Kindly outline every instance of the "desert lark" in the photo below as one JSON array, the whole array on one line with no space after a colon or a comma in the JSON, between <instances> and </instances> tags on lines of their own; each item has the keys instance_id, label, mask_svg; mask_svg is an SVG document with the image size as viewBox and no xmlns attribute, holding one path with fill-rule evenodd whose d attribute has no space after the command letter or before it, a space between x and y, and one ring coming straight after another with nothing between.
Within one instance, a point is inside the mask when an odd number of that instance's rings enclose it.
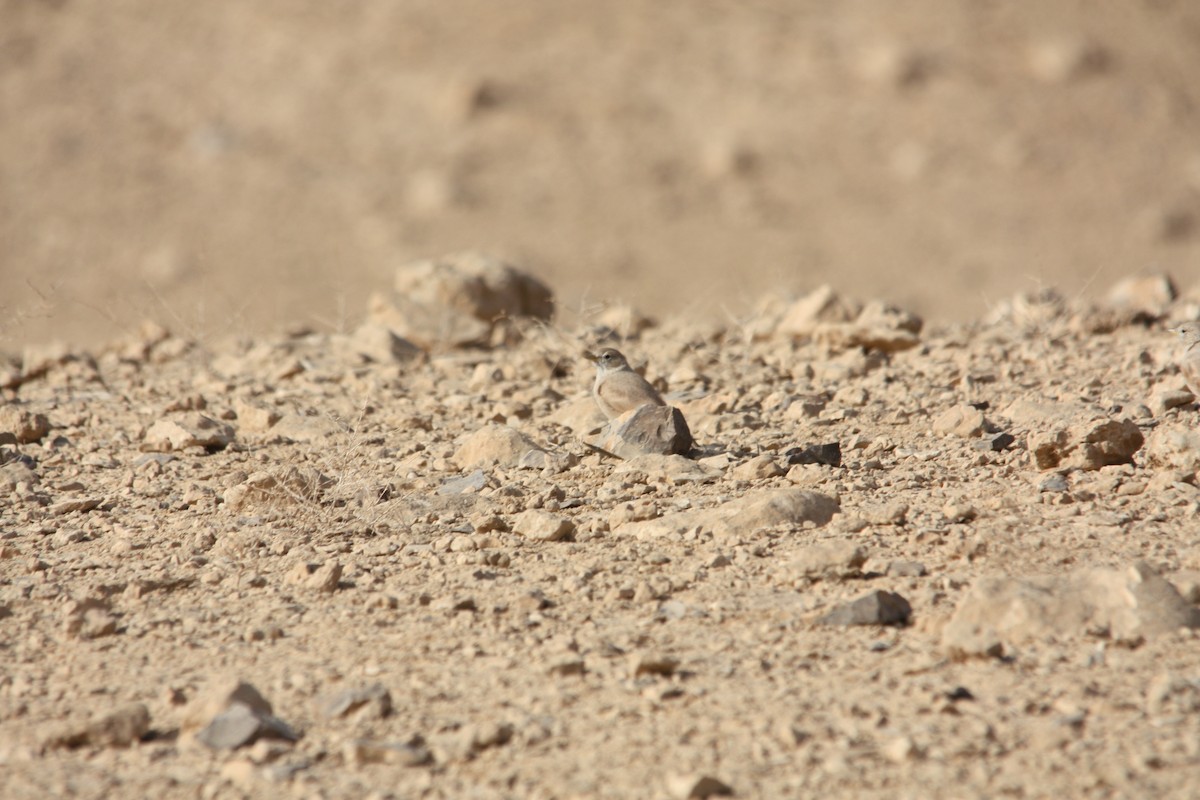
<instances>
[{"instance_id":1,"label":"desert lark","mask_svg":"<svg viewBox=\"0 0 1200 800\"><path fill-rule=\"evenodd\" d=\"M610 420L622 414L645 405L666 406L665 402L657 390L644 378L630 367L624 355L614 348L605 348L596 353L585 352L584 356L596 364L597 372L593 387L593 396L601 412Z\"/></svg>"},{"instance_id":2,"label":"desert lark","mask_svg":"<svg viewBox=\"0 0 1200 800\"><path fill-rule=\"evenodd\" d=\"M1186 322L1170 330L1178 334L1184 345L1184 349L1178 360L1180 370L1190 391L1200 399L1200 345L1200 322Z\"/></svg>"}]
</instances>

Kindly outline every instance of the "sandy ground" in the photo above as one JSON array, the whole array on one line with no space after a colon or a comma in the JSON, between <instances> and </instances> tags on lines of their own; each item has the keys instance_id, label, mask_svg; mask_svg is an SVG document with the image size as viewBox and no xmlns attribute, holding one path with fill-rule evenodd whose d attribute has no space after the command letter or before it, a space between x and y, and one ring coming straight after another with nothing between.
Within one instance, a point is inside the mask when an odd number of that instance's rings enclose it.
<instances>
[{"instance_id":1,"label":"sandy ground","mask_svg":"<svg viewBox=\"0 0 1200 800\"><path fill-rule=\"evenodd\" d=\"M1079 0L1025 6L934 0L884 7L872 2L671 2L624 0L615 6L568 8L553 0L360 3L334 9L320 0L205 3L151 0L2 0L0 18L0 349L57 338L80 344L130 335L147 316L194 338L230 330L265 334L299 322L334 331L352 328L365 299L400 262L465 249L485 249L513 259L555 285L564 316L622 298L657 316L689 311L738 318L766 292L803 293L822 283L890 299L929 317L969 322L1015 292L1051 286L1086 297L1132 272L1166 269L1187 286L1197 282L1200 251L1200 11L1193 2L1150 0L1096 6Z\"/></svg>"}]
</instances>

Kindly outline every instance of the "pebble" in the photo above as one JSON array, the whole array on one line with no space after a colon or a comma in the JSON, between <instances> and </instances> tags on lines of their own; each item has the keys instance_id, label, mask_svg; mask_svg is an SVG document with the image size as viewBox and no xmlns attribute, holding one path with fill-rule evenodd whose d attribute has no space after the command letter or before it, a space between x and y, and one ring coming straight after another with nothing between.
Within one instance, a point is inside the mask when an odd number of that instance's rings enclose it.
<instances>
[{"instance_id":1,"label":"pebble","mask_svg":"<svg viewBox=\"0 0 1200 800\"><path fill-rule=\"evenodd\" d=\"M708 775L688 774L690 775L673 775L668 777L666 781L668 791L672 797L682 800L702 800L706 798L720 796L731 796L735 794L734 789L723 781Z\"/></svg>"},{"instance_id":2,"label":"pebble","mask_svg":"<svg viewBox=\"0 0 1200 800\"><path fill-rule=\"evenodd\" d=\"M631 459L640 456L656 456L687 455L691 450L695 441L680 409L670 406L645 405L625 413L609 422L594 436L585 437L584 441L590 446L623 459Z\"/></svg>"},{"instance_id":3,"label":"pebble","mask_svg":"<svg viewBox=\"0 0 1200 800\"><path fill-rule=\"evenodd\" d=\"M235 440L235 432L232 426L196 412L190 412L175 418L158 420L147 430L143 438L142 450L157 452L176 451L193 447L212 450L226 447Z\"/></svg>"},{"instance_id":4,"label":"pebble","mask_svg":"<svg viewBox=\"0 0 1200 800\"><path fill-rule=\"evenodd\" d=\"M751 481L766 480L784 475L786 472L773 455L766 453L757 456L733 469L734 478Z\"/></svg>"},{"instance_id":5,"label":"pebble","mask_svg":"<svg viewBox=\"0 0 1200 800\"><path fill-rule=\"evenodd\" d=\"M182 730L211 749L230 750L249 745L262 738L272 738L295 742L300 736L286 723L274 716L272 706L251 684L232 679L224 679L218 681L185 709Z\"/></svg>"},{"instance_id":6,"label":"pebble","mask_svg":"<svg viewBox=\"0 0 1200 800\"><path fill-rule=\"evenodd\" d=\"M63 612L63 629L68 635L83 639L95 639L115 634L117 630L117 618L112 615L110 605L107 601L93 598L81 601L72 601L65 606Z\"/></svg>"},{"instance_id":7,"label":"pebble","mask_svg":"<svg viewBox=\"0 0 1200 800\"><path fill-rule=\"evenodd\" d=\"M974 438L979 436L983 433L986 422L983 412L968 404L961 404L948 409L938 416L932 423L933 430L943 433L953 434L965 438Z\"/></svg>"},{"instance_id":8,"label":"pebble","mask_svg":"<svg viewBox=\"0 0 1200 800\"><path fill-rule=\"evenodd\" d=\"M384 719L392 713L393 705L391 695L381 683L366 687L344 689L325 699L320 704L320 713L327 718L335 718L352 716L362 719Z\"/></svg>"},{"instance_id":9,"label":"pebble","mask_svg":"<svg viewBox=\"0 0 1200 800\"><path fill-rule=\"evenodd\" d=\"M58 747L75 748L87 746L94 747L127 747L143 738L149 732L151 718L149 710L144 703L134 703L122 707L103 715L81 727L60 730L52 733L43 740L43 745L50 748Z\"/></svg>"},{"instance_id":10,"label":"pebble","mask_svg":"<svg viewBox=\"0 0 1200 800\"><path fill-rule=\"evenodd\" d=\"M452 457L453 461L461 467L466 468L479 466L486 467L496 465L511 467L517 467L521 465L522 458L531 453L545 453L546 451L524 434L509 426L491 423L465 438Z\"/></svg>"},{"instance_id":11,"label":"pebble","mask_svg":"<svg viewBox=\"0 0 1200 800\"><path fill-rule=\"evenodd\" d=\"M796 554L789 565L792 572L801 577L811 580L842 580L861 577L863 564L867 561L867 551L862 547L851 542L830 542L803 547Z\"/></svg>"},{"instance_id":12,"label":"pebble","mask_svg":"<svg viewBox=\"0 0 1200 800\"><path fill-rule=\"evenodd\" d=\"M789 465L804 465L815 464L833 467L842 467L842 453L840 443L836 442L789 449L783 454Z\"/></svg>"},{"instance_id":13,"label":"pebble","mask_svg":"<svg viewBox=\"0 0 1200 800\"><path fill-rule=\"evenodd\" d=\"M907 625L912 615L912 610L907 600L897 593L880 590L875 590L848 602L839 604L816 620L818 624L836 626L877 625Z\"/></svg>"},{"instance_id":14,"label":"pebble","mask_svg":"<svg viewBox=\"0 0 1200 800\"><path fill-rule=\"evenodd\" d=\"M901 561L889 561L884 573L890 577L921 577L927 575L928 571L926 565L920 562L899 560Z\"/></svg>"},{"instance_id":15,"label":"pebble","mask_svg":"<svg viewBox=\"0 0 1200 800\"><path fill-rule=\"evenodd\" d=\"M50 429L50 423L48 417L44 414L33 412L26 408L11 404L0 405L0 444L10 443L25 444L38 442L48 434ZM6 433L9 441L5 441Z\"/></svg>"},{"instance_id":16,"label":"pebble","mask_svg":"<svg viewBox=\"0 0 1200 800\"><path fill-rule=\"evenodd\" d=\"M438 488L437 493L441 495L454 495L478 491L487 485L487 475L481 470L476 470L462 477L445 480Z\"/></svg>"},{"instance_id":17,"label":"pebble","mask_svg":"<svg viewBox=\"0 0 1200 800\"><path fill-rule=\"evenodd\" d=\"M674 674L680 665L679 659L662 653L652 652L639 652L630 657L630 672L635 678L646 675L661 676L669 676Z\"/></svg>"},{"instance_id":18,"label":"pebble","mask_svg":"<svg viewBox=\"0 0 1200 800\"><path fill-rule=\"evenodd\" d=\"M541 510L532 509L523 512L514 518L511 525L513 532L532 540L549 542L562 540L571 536L575 530L575 525L569 518Z\"/></svg>"},{"instance_id":19,"label":"pebble","mask_svg":"<svg viewBox=\"0 0 1200 800\"><path fill-rule=\"evenodd\" d=\"M286 582L290 584L325 593L331 593L337 591L343 571L342 565L335 560L318 564L302 563L297 564L287 573Z\"/></svg>"},{"instance_id":20,"label":"pebble","mask_svg":"<svg viewBox=\"0 0 1200 800\"><path fill-rule=\"evenodd\" d=\"M417 744L356 739L346 743L342 750L345 761L353 766L362 766L372 764L389 764L404 767L417 767L433 763L433 755L423 743Z\"/></svg>"},{"instance_id":21,"label":"pebble","mask_svg":"<svg viewBox=\"0 0 1200 800\"><path fill-rule=\"evenodd\" d=\"M1055 413L1052 420L1041 420L1042 428L1029 436L1028 448L1033 454L1037 467L1042 470L1074 468L1084 470L1096 470L1104 467L1129 463L1145 442L1144 435L1136 423L1129 419L1104 419L1064 426L1061 421L1063 415Z\"/></svg>"}]
</instances>

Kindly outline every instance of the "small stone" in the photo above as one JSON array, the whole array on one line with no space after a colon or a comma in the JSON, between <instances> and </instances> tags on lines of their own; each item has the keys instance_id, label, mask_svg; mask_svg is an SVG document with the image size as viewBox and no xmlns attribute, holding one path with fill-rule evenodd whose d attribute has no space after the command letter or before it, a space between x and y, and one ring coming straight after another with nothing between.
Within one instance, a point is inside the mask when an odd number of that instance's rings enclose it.
<instances>
[{"instance_id":1,"label":"small stone","mask_svg":"<svg viewBox=\"0 0 1200 800\"><path fill-rule=\"evenodd\" d=\"M1200 681L1174 675L1168 672L1162 672L1152 678L1147 684L1145 691L1145 707L1146 713L1153 716L1173 714L1183 717L1191 717L1200 711Z\"/></svg>"},{"instance_id":2,"label":"small stone","mask_svg":"<svg viewBox=\"0 0 1200 800\"><path fill-rule=\"evenodd\" d=\"M469 536L462 535L453 537L450 543L449 550L452 552L472 552L479 549L479 544L475 539Z\"/></svg>"},{"instance_id":3,"label":"small stone","mask_svg":"<svg viewBox=\"0 0 1200 800\"><path fill-rule=\"evenodd\" d=\"M65 606L63 623L64 631L69 635L84 639L94 639L111 635L117 632L117 620L110 612L110 606L107 601L95 598L79 601L72 601Z\"/></svg>"},{"instance_id":4,"label":"small stone","mask_svg":"<svg viewBox=\"0 0 1200 800\"><path fill-rule=\"evenodd\" d=\"M624 303L616 302L607 305L591 318L591 323L602 332L608 331L616 334L619 339L623 341L635 338L646 330L655 326L655 321L651 318L646 316L634 307Z\"/></svg>"},{"instance_id":5,"label":"small stone","mask_svg":"<svg viewBox=\"0 0 1200 800\"><path fill-rule=\"evenodd\" d=\"M882 505L866 505L860 509L863 518L872 525L904 525L910 508L907 504L900 502L892 502Z\"/></svg>"},{"instance_id":6,"label":"small stone","mask_svg":"<svg viewBox=\"0 0 1200 800\"><path fill-rule=\"evenodd\" d=\"M549 470L553 473L561 473L578 463L578 457L571 453L565 454L553 453L539 449L535 449L525 452L519 459L517 467L523 469L533 469L542 471Z\"/></svg>"},{"instance_id":7,"label":"small stone","mask_svg":"<svg viewBox=\"0 0 1200 800\"><path fill-rule=\"evenodd\" d=\"M671 406L644 405L625 413L606 424L597 435L585 438L584 443L625 460L646 455L685 455L691 451L694 443L691 433L681 411Z\"/></svg>"},{"instance_id":8,"label":"small stone","mask_svg":"<svg viewBox=\"0 0 1200 800\"><path fill-rule=\"evenodd\" d=\"M880 748L880 753L888 760L898 765L914 759L919 755L918 749L910 737L900 736L892 739Z\"/></svg>"},{"instance_id":9,"label":"small stone","mask_svg":"<svg viewBox=\"0 0 1200 800\"><path fill-rule=\"evenodd\" d=\"M480 512L470 517L469 520L476 533L505 532L509 530L509 525L503 518L498 515L487 512Z\"/></svg>"},{"instance_id":10,"label":"small stone","mask_svg":"<svg viewBox=\"0 0 1200 800\"><path fill-rule=\"evenodd\" d=\"M680 665L680 661L676 658L659 653L637 653L632 656L630 661L631 665L630 670L633 677L639 677L644 675L667 676L674 674Z\"/></svg>"},{"instance_id":11,"label":"small stone","mask_svg":"<svg viewBox=\"0 0 1200 800\"><path fill-rule=\"evenodd\" d=\"M716 778L706 775L674 775L667 778L667 788L672 797L682 800L702 800L706 798L718 796L732 796L734 792L733 788Z\"/></svg>"},{"instance_id":12,"label":"small stone","mask_svg":"<svg viewBox=\"0 0 1200 800\"><path fill-rule=\"evenodd\" d=\"M249 744L257 739L263 729L263 719L259 714L243 704L235 704L213 717L205 727L196 734L197 740L213 749L234 749Z\"/></svg>"},{"instance_id":13,"label":"small stone","mask_svg":"<svg viewBox=\"0 0 1200 800\"><path fill-rule=\"evenodd\" d=\"M714 480L721 475L717 470L700 464L692 460L679 455L642 455L624 461L615 469L614 474L642 474L640 480L663 478L676 486L690 483L705 483Z\"/></svg>"},{"instance_id":14,"label":"small stone","mask_svg":"<svg viewBox=\"0 0 1200 800\"><path fill-rule=\"evenodd\" d=\"M1157 426L1148 434L1147 451L1146 455L1154 463L1170 467L1190 474L1200 470L1200 432L1193 430L1191 424L1183 426L1162 424ZM0 477L4 469L0 468Z\"/></svg>"},{"instance_id":15,"label":"small stone","mask_svg":"<svg viewBox=\"0 0 1200 800\"><path fill-rule=\"evenodd\" d=\"M487 345L494 329L505 320L522 316L546 320L553 315L554 303L552 292L538 278L489 256L473 251L402 265L394 274L394 291L389 297L375 296L370 301L370 318L401 336L424 347L449 344L455 346Z\"/></svg>"},{"instance_id":16,"label":"small stone","mask_svg":"<svg viewBox=\"0 0 1200 800\"><path fill-rule=\"evenodd\" d=\"M824 323L836 323L849 322L857 317L861 310L861 306L857 302L844 298L828 285L823 285L804 297L792 303L783 314L774 333L785 336L802 337L811 336L818 326Z\"/></svg>"},{"instance_id":17,"label":"small stone","mask_svg":"<svg viewBox=\"0 0 1200 800\"><path fill-rule=\"evenodd\" d=\"M452 456L452 460L461 467L466 468L479 466L486 467L494 465L516 467L520 465L522 457L531 452L546 452L529 438L515 429L506 425L488 424L465 439Z\"/></svg>"},{"instance_id":18,"label":"small stone","mask_svg":"<svg viewBox=\"0 0 1200 800\"><path fill-rule=\"evenodd\" d=\"M429 606L434 610L455 613L462 611L474 612L478 610L478 605L475 599L470 596L454 595L445 595L432 602Z\"/></svg>"},{"instance_id":19,"label":"small stone","mask_svg":"<svg viewBox=\"0 0 1200 800\"><path fill-rule=\"evenodd\" d=\"M252 743L261 738L272 738L295 741L300 737L286 723L274 716L270 703L250 684L232 679L218 682L203 695L195 700L185 711L182 730L194 736L196 740L213 749L235 749Z\"/></svg>"},{"instance_id":20,"label":"small stone","mask_svg":"<svg viewBox=\"0 0 1200 800\"><path fill-rule=\"evenodd\" d=\"M18 485L33 486L40 482L40 477L34 469L32 461L24 459L19 459L10 463L0 466L0 493L6 494L15 490Z\"/></svg>"},{"instance_id":21,"label":"small stone","mask_svg":"<svg viewBox=\"0 0 1200 800\"><path fill-rule=\"evenodd\" d=\"M911 605L900 594L879 590L875 590L852 601L838 605L817 620L817 624L840 626L869 625L893 625L902 626L908 623L912 613Z\"/></svg>"},{"instance_id":22,"label":"small stone","mask_svg":"<svg viewBox=\"0 0 1200 800\"><path fill-rule=\"evenodd\" d=\"M1016 440L1014 436L1006 432L1002 432L990 436L986 436L981 440L974 443L974 447L981 451L1002 452L1015 443Z\"/></svg>"},{"instance_id":23,"label":"small stone","mask_svg":"<svg viewBox=\"0 0 1200 800\"><path fill-rule=\"evenodd\" d=\"M982 434L985 426L985 420L983 412L967 404L960 404L945 411L933 421L932 427L936 432L952 434L965 438L973 438Z\"/></svg>"},{"instance_id":24,"label":"small stone","mask_svg":"<svg viewBox=\"0 0 1200 800\"><path fill-rule=\"evenodd\" d=\"M547 320L552 316L554 308L553 296L548 287L535 277L495 258L476 252L465 252L410 264L398 268L395 275L394 287L397 292L429 304L447 304L486 322L491 322L505 317L524 316Z\"/></svg>"},{"instance_id":25,"label":"small stone","mask_svg":"<svg viewBox=\"0 0 1200 800\"><path fill-rule=\"evenodd\" d=\"M39 441L49 433L50 423L46 415L32 412L25 408L15 405L0 405L0 443L4 442L4 433L11 434L11 439L16 443L25 444Z\"/></svg>"},{"instance_id":26,"label":"small stone","mask_svg":"<svg viewBox=\"0 0 1200 800\"><path fill-rule=\"evenodd\" d=\"M575 530L575 525L570 519L545 511L532 509L523 512L514 519L512 525L513 532L535 541L560 541L572 535Z\"/></svg>"},{"instance_id":27,"label":"small stone","mask_svg":"<svg viewBox=\"0 0 1200 800\"><path fill-rule=\"evenodd\" d=\"M438 487L437 494L442 495L455 495L478 491L487 485L487 475L481 470L477 470L465 476L446 480Z\"/></svg>"},{"instance_id":28,"label":"small stone","mask_svg":"<svg viewBox=\"0 0 1200 800\"><path fill-rule=\"evenodd\" d=\"M297 585L324 593L331 593L337 590L343 570L341 564L336 561L329 561L319 564L310 564L304 563L296 565L288 574L288 582Z\"/></svg>"},{"instance_id":29,"label":"small stone","mask_svg":"<svg viewBox=\"0 0 1200 800\"><path fill-rule=\"evenodd\" d=\"M426 765L433 761L432 755L423 742L412 743L385 742L357 739L347 743L342 750L346 762L356 766L371 764L388 764L405 767L414 767Z\"/></svg>"},{"instance_id":30,"label":"small stone","mask_svg":"<svg viewBox=\"0 0 1200 800\"><path fill-rule=\"evenodd\" d=\"M1104 71L1110 63L1110 53L1098 44L1083 38L1069 36L1043 40L1031 48L1027 58L1030 72L1039 79L1048 83L1063 83Z\"/></svg>"},{"instance_id":31,"label":"small stone","mask_svg":"<svg viewBox=\"0 0 1200 800\"><path fill-rule=\"evenodd\" d=\"M1038 484L1038 492L1065 492L1069 490L1069 485L1065 477L1060 474L1055 474L1045 478Z\"/></svg>"},{"instance_id":32,"label":"small stone","mask_svg":"<svg viewBox=\"0 0 1200 800\"><path fill-rule=\"evenodd\" d=\"M253 791L256 786L263 782L264 776L258 765L246 758L234 758L223 764L218 773L222 779L228 782L243 792L249 793Z\"/></svg>"},{"instance_id":33,"label":"small stone","mask_svg":"<svg viewBox=\"0 0 1200 800\"><path fill-rule=\"evenodd\" d=\"M1183 570L1172 575L1171 582L1182 597L1189 603L1193 605L1200 605L1200 570Z\"/></svg>"},{"instance_id":34,"label":"small stone","mask_svg":"<svg viewBox=\"0 0 1200 800\"><path fill-rule=\"evenodd\" d=\"M84 498L73 498L57 502L53 504L47 509L47 513L52 516L60 516L77 512L87 512L97 508L103 503L103 498L97 497L88 497Z\"/></svg>"},{"instance_id":35,"label":"small stone","mask_svg":"<svg viewBox=\"0 0 1200 800\"><path fill-rule=\"evenodd\" d=\"M125 747L142 738L150 730L150 712L144 703L133 703L108 714L88 725L87 738L89 744L102 746Z\"/></svg>"},{"instance_id":36,"label":"small stone","mask_svg":"<svg viewBox=\"0 0 1200 800\"><path fill-rule=\"evenodd\" d=\"M815 464L836 467L842 466L842 455L840 443L833 442L819 445L811 445L801 448L793 448L786 451L784 455L789 465L802 465Z\"/></svg>"},{"instance_id":37,"label":"small stone","mask_svg":"<svg viewBox=\"0 0 1200 800\"><path fill-rule=\"evenodd\" d=\"M927 575L927 569L926 565L920 562L910 561L890 561L886 566L885 574L890 577L921 577Z\"/></svg>"},{"instance_id":38,"label":"small stone","mask_svg":"<svg viewBox=\"0 0 1200 800\"><path fill-rule=\"evenodd\" d=\"M1196 398L1189 390L1168 386L1158 386L1151 393L1147 403L1155 417L1160 417L1171 409L1185 406L1195 402Z\"/></svg>"},{"instance_id":39,"label":"small stone","mask_svg":"<svg viewBox=\"0 0 1200 800\"><path fill-rule=\"evenodd\" d=\"M66 343L58 341L44 344L30 345L24 349L22 359L22 380L26 380L46 374L55 367L62 366L78 357L70 351Z\"/></svg>"},{"instance_id":40,"label":"small stone","mask_svg":"<svg viewBox=\"0 0 1200 800\"><path fill-rule=\"evenodd\" d=\"M164 452L192 447L198 447L210 450L222 449L232 443L235 437L234 429L226 423L220 422L197 412L191 412L174 419L164 419L156 422L147 430L143 440L142 451Z\"/></svg>"},{"instance_id":41,"label":"small stone","mask_svg":"<svg viewBox=\"0 0 1200 800\"><path fill-rule=\"evenodd\" d=\"M840 580L861 577L861 569L867 558L865 549L850 542L832 542L807 546L798 551L790 564L790 570L799 576L811 580Z\"/></svg>"},{"instance_id":42,"label":"small stone","mask_svg":"<svg viewBox=\"0 0 1200 800\"><path fill-rule=\"evenodd\" d=\"M310 414L296 412L283 415L270 429L272 439L301 443L318 442L336 434L344 432L344 426L336 420L325 414Z\"/></svg>"},{"instance_id":43,"label":"small stone","mask_svg":"<svg viewBox=\"0 0 1200 800\"><path fill-rule=\"evenodd\" d=\"M553 662L548 666L547 670L549 674L562 677L583 675L586 671L585 666L585 662L581 659L568 657Z\"/></svg>"},{"instance_id":44,"label":"small stone","mask_svg":"<svg viewBox=\"0 0 1200 800\"><path fill-rule=\"evenodd\" d=\"M264 433L280 421L282 416L279 412L258 404L240 399L234 402L233 407L237 420L239 429L249 433Z\"/></svg>"},{"instance_id":45,"label":"small stone","mask_svg":"<svg viewBox=\"0 0 1200 800\"><path fill-rule=\"evenodd\" d=\"M393 707L391 695L385 687L380 684L375 684L371 686L345 689L324 700L320 705L321 714L326 717L333 718L354 716L361 719L382 719L388 717L392 712Z\"/></svg>"},{"instance_id":46,"label":"small stone","mask_svg":"<svg viewBox=\"0 0 1200 800\"><path fill-rule=\"evenodd\" d=\"M809 521L818 526L827 524L840 509L837 501L827 495L799 489L784 489L748 494L738 501L725 506L723 512L726 516L714 529L717 533L735 534L747 534L757 529L781 525L800 526Z\"/></svg>"},{"instance_id":47,"label":"small stone","mask_svg":"<svg viewBox=\"0 0 1200 800\"><path fill-rule=\"evenodd\" d=\"M150 712L144 703L134 703L115 710L92 721L82 728L56 733L47 738L44 744L48 747L62 747L73 748L85 746L100 747L127 747L143 738L150 730Z\"/></svg>"},{"instance_id":48,"label":"small stone","mask_svg":"<svg viewBox=\"0 0 1200 800\"><path fill-rule=\"evenodd\" d=\"M1105 303L1112 308L1144 316L1149 319L1154 319L1166 314L1178 294L1177 290L1170 276L1165 274L1127 277L1114 284L1105 298Z\"/></svg>"},{"instance_id":49,"label":"small stone","mask_svg":"<svg viewBox=\"0 0 1200 800\"><path fill-rule=\"evenodd\" d=\"M732 474L736 479L751 481L766 480L784 475L785 471L771 454L765 453L751 459L735 468Z\"/></svg>"},{"instance_id":50,"label":"small stone","mask_svg":"<svg viewBox=\"0 0 1200 800\"><path fill-rule=\"evenodd\" d=\"M1133 455L1144 445L1144 436L1136 424L1130 419L1096 421L1067 428L1059 427L1030 435L1029 449L1033 452L1036 464L1041 470L1074 468L1084 470L1096 470L1108 466L1131 463Z\"/></svg>"},{"instance_id":51,"label":"small stone","mask_svg":"<svg viewBox=\"0 0 1200 800\"><path fill-rule=\"evenodd\" d=\"M608 517L609 529L614 530L627 523L638 522L658 518L660 514L660 509L656 501L645 499L619 505L613 508Z\"/></svg>"},{"instance_id":52,"label":"small stone","mask_svg":"<svg viewBox=\"0 0 1200 800\"><path fill-rule=\"evenodd\" d=\"M349 338L349 345L357 354L371 361L382 364L392 364L409 362L421 356L424 352L413 343L398 335L380 322L368 320L361 324Z\"/></svg>"},{"instance_id":53,"label":"small stone","mask_svg":"<svg viewBox=\"0 0 1200 800\"><path fill-rule=\"evenodd\" d=\"M512 739L515 729L512 724L505 722L488 721L467 726L461 731L462 739L470 752L477 752L506 744Z\"/></svg>"},{"instance_id":54,"label":"small stone","mask_svg":"<svg viewBox=\"0 0 1200 800\"><path fill-rule=\"evenodd\" d=\"M818 325L813 337L816 342L834 350L846 350L854 348L885 353L895 353L916 347L920 342L919 334L924 323L917 315L884 304L878 301L872 301L866 304L853 322Z\"/></svg>"},{"instance_id":55,"label":"small stone","mask_svg":"<svg viewBox=\"0 0 1200 800\"><path fill-rule=\"evenodd\" d=\"M978 511L973 505L963 502L956 503L947 503L942 510L943 516L946 522L960 524L970 522L974 520L978 517Z\"/></svg>"}]
</instances>

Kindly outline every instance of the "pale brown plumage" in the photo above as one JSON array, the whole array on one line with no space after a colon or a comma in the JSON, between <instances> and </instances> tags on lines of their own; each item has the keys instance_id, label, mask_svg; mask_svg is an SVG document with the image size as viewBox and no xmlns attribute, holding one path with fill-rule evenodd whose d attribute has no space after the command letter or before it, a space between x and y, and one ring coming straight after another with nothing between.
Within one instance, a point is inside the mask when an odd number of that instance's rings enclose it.
<instances>
[{"instance_id":1,"label":"pale brown plumage","mask_svg":"<svg viewBox=\"0 0 1200 800\"><path fill-rule=\"evenodd\" d=\"M665 402L657 390L639 374L630 367L624 355L612 348L605 348L596 353L585 352L584 356L596 364L597 372L593 388L593 396L601 412L610 420L628 411L647 405L665 406Z\"/></svg>"},{"instance_id":2,"label":"pale brown plumage","mask_svg":"<svg viewBox=\"0 0 1200 800\"><path fill-rule=\"evenodd\" d=\"M1184 344L1184 348L1178 360L1178 365L1190 391L1200 398L1200 345L1200 323L1194 322L1186 322L1171 330L1177 333Z\"/></svg>"}]
</instances>

